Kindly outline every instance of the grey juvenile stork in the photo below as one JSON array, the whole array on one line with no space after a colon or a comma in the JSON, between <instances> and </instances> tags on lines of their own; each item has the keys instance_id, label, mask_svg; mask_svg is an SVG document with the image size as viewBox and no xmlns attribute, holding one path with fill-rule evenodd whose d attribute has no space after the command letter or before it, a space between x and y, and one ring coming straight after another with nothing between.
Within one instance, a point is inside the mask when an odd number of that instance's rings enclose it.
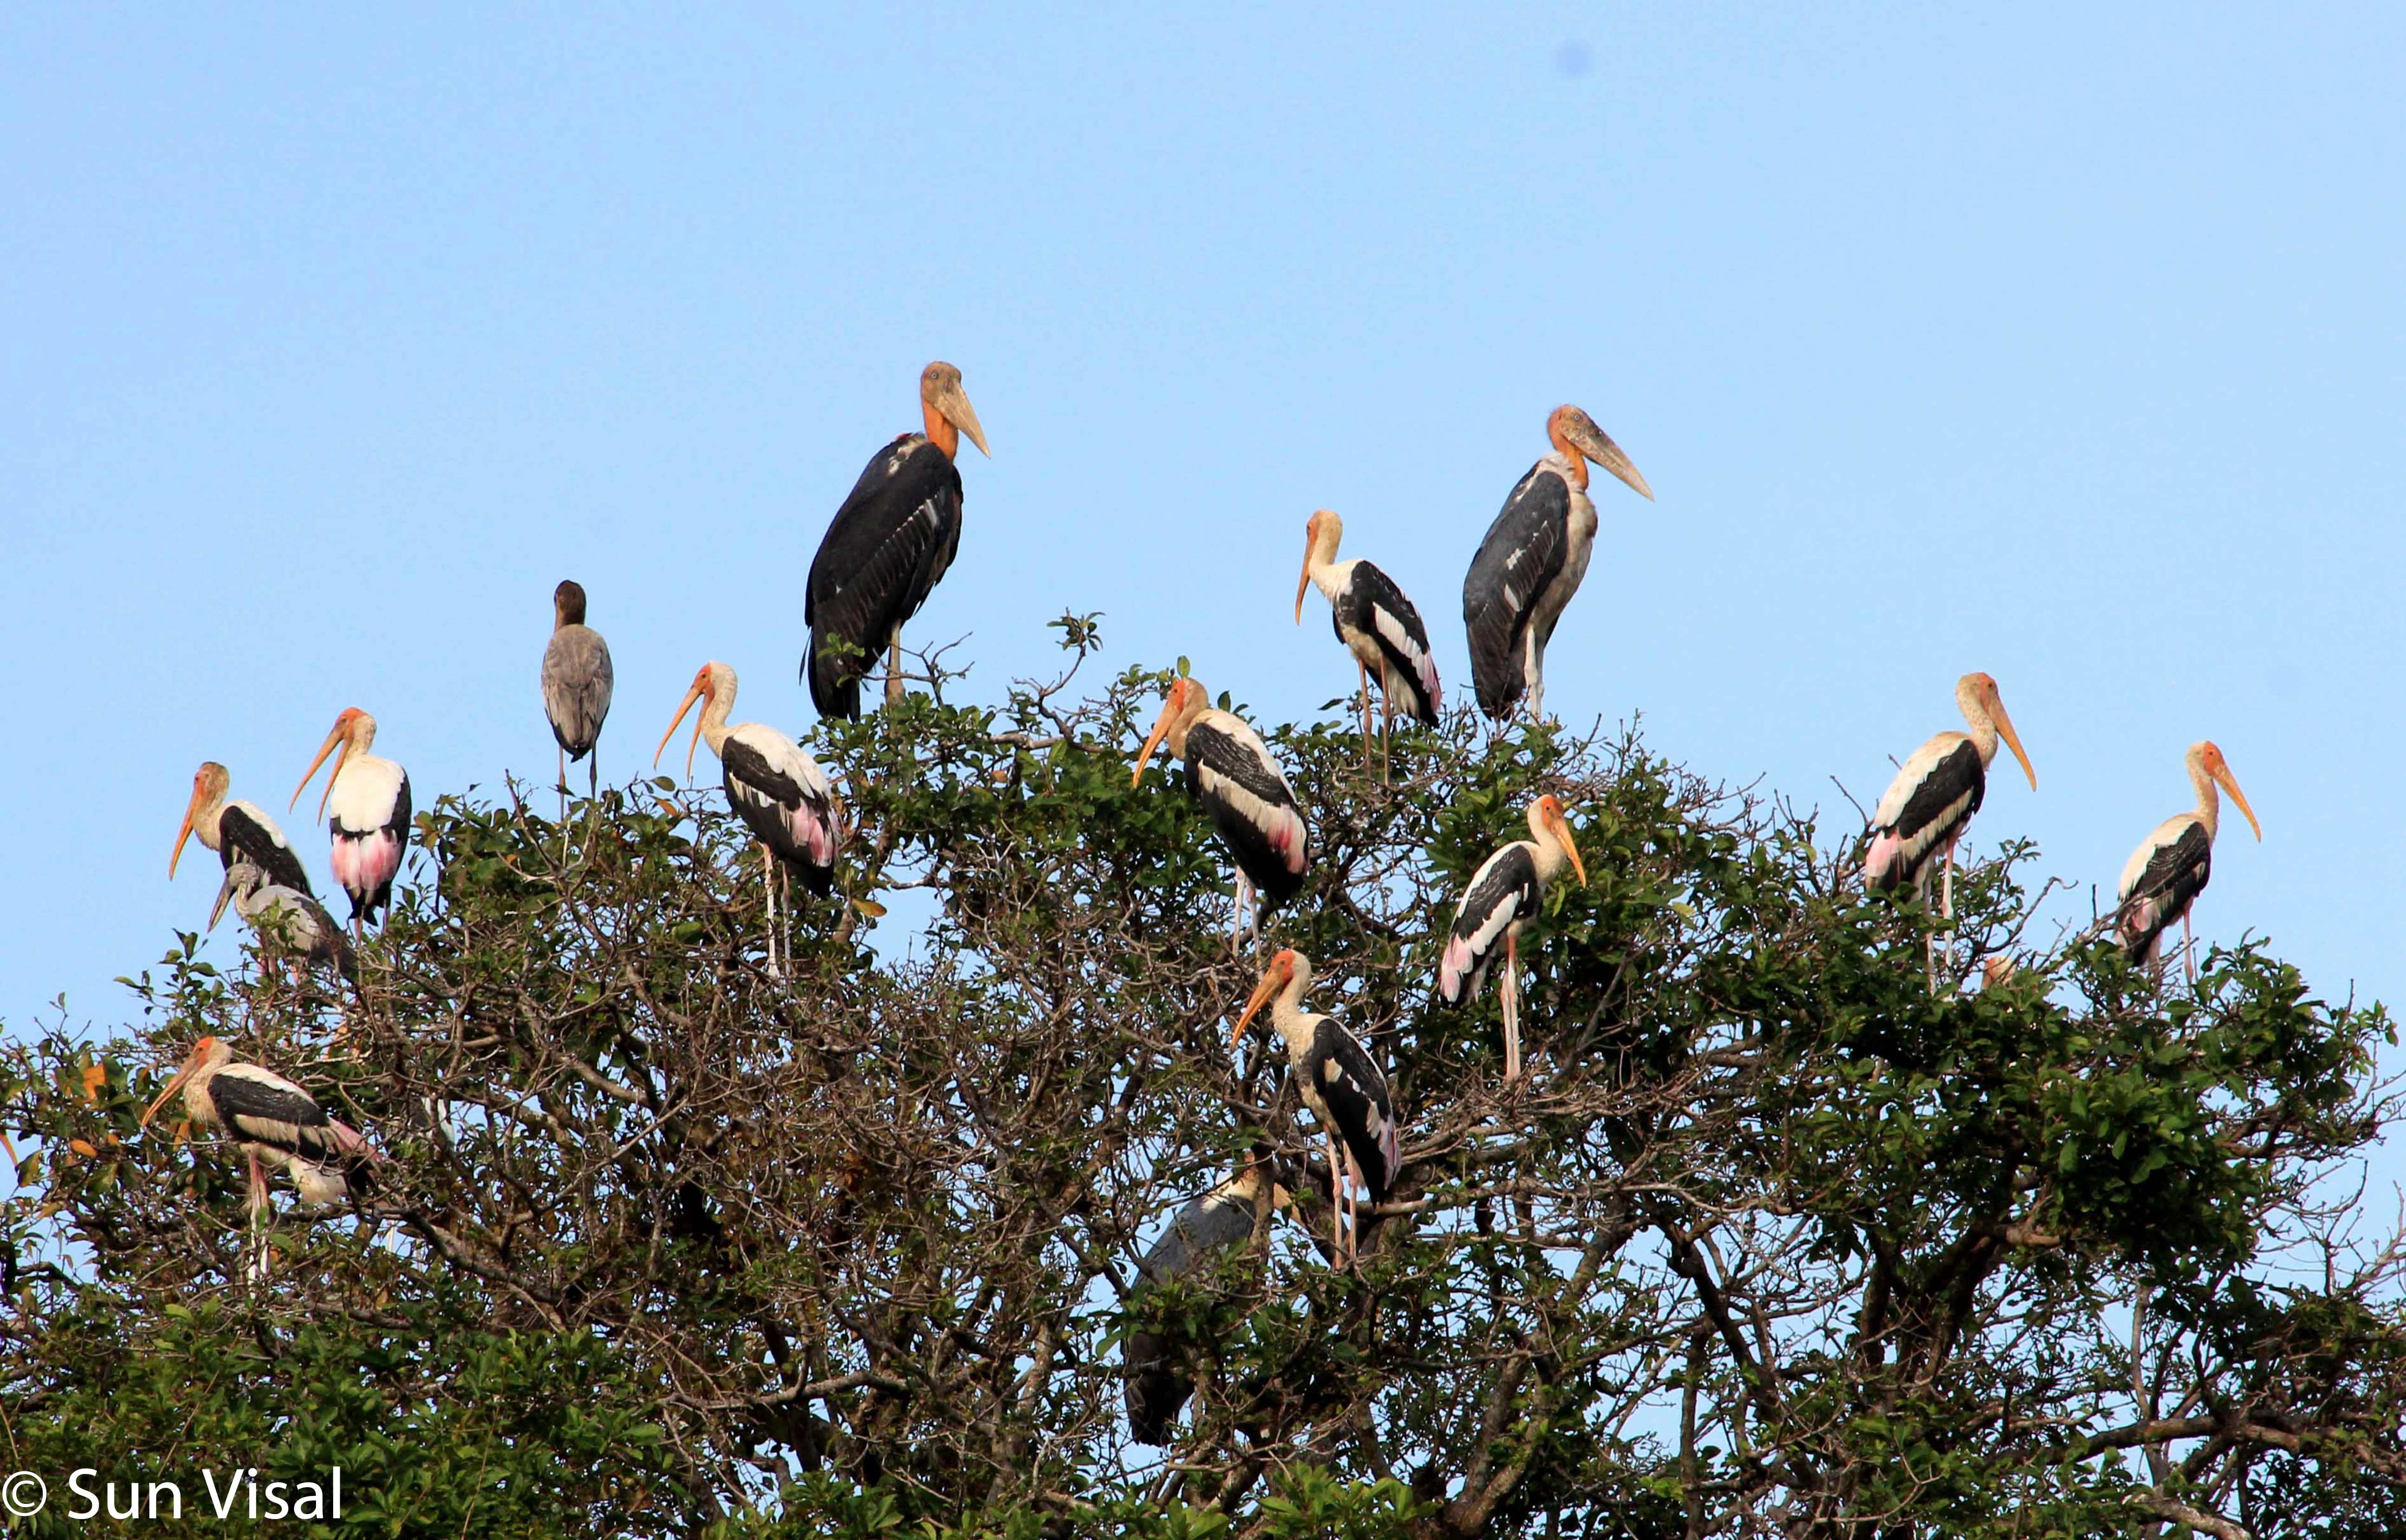
<instances>
[{"instance_id":1,"label":"grey juvenile stork","mask_svg":"<svg viewBox=\"0 0 2406 1540\"><path fill-rule=\"evenodd\" d=\"M612 703L615 677L610 650L601 634L585 624L587 596L578 583L564 579L555 590L555 629L545 649L541 671L541 688L545 713L559 751L559 784L564 820L568 791L565 776L567 763L588 758L588 797L598 795L598 738Z\"/></svg>"},{"instance_id":2,"label":"grey juvenile stork","mask_svg":"<svg viewBox=\"0 0 2406 1540\"><path fill-rule=\"evenodd\" d=\"M1256 1215L1266 1208L1271 1215L1290 1205L1290 1193L1273 1178L1268 1160L1256 1157L1230 1179L1185 1206L1139 1263L1137 1286L1128 1293L1128 1307L1135 1311L1150 1288L1171 1281L1208 1282L1208 1269L1253 1236ZM1171 1426L1194 1393L1194 1384L1176 1345L1148 1327L1136 1330L1128 1336L1123 1361L1126 1378L1125 1396L1131 1435L1138 1442L1158 1447L1169 1443Z\"/></svg>"}]
</instances>

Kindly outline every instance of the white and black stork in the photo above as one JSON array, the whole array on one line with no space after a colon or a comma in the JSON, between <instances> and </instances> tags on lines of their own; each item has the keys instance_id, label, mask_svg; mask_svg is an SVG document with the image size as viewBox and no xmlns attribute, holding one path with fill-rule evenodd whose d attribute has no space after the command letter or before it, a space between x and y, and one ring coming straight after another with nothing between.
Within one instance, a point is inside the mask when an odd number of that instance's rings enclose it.
<instances>
[{"instance_id":1,"label":"white and black stork","mask_svg":"<svg viewBox=\"0 0 2406 1540\"><path fill-rule=\"evenodd\" d=\"M722 763L722 784L730 806L761 843L769 923L769 968L772 977L782 977L777 962L777 890L781 872L799 872L807 889L822 897L830 892L842 834L840 810L831 784L814 757L783 732L758 722L727 726L738 688L735 670L715 660L701 667L655 755L655 763L694 703L703 702L686 762L688 778L697 746L705 740Z\"/></svg>"},{"instance_id":2,"label":"white and black stork","mask_svg":"<svg viewBox=\"0 0 2406 1540\"><path fill-rule=\"evenodd\" d=\"M1400 704L1406 715L1436 727L1443 695L1427 634L1415 606L1385 572L1367 559L1336 560L1344 530L1340 516L1331 510L1319 510L1307 522L1307 550L1295 597L1295 621L1300 625L1306 591L1316 585L1330 602L1335 633L1356 659L1360 685L1360 711L1366 757L1370 746L1369 683L1374 671L1380 683L1381 703L1380 747Z\"/></svg>"},{"instance_id":3,"label":"white and black stork","mask_svg":"<svg viewBox=\"0 0 2406 1540\"><path fill-rule=\"evenodd\" d=\"M2198 799L2195 809L2166 819L2134 850L2119 877L2116 923L2131 958L2151 965L2159 958L2161 938L2177 919L2184 928L2184 963L2189 982L2196 981L2189 911L2207 884L2220 810L2216 787L2228 792L2260 841L2262 828L2216 744L2202 740L2187 748L2184 761Z\"/></svg>"},{"instance_id":4,"label":"white and black stork","mask_svg":"<svg viewBox=\"0 0 2406 1540\"><path fill-rule=\"evenodd\" d=\"M191 795L171 855L169 877L175 876L186 841L194 837L220 857L225 874L207 925L213 930L230 901L250 926L265 957L289 957L330 965L356 984L356 959L347 939L317 899L304 867L271 817L248 800L226 800L231 775L222 764L205 761L195 773Z\"/></svg>"},{"instance_id":5,"label":"white and black stork","mask_svg":"<svg viewBox=\"0 0 2406 1540\"><path fill-rule=\"evenodd\" d=\"M411 837L411 791L407 774L400 764L370 753L376 732L375 719L354 706L342 712L293 795L291 807L330 754L336 757L318 812L328 817L333 874L352 903L351 925L355 940L363 937L363 923L389 905L391 888Z\"/></svg>"},{"instance_id":6,"label":"white and black stork","mask_svg":"<svg viewBox=\"0 0 2406 1540\"><path fill-rule=\"evenodd\" d=\"M859 681L882 650L886 654L885 703L891 708L902 699L899 630L942 578L956 554L961 530L964 487L955 460L961 434L989 455L986 440L955 366L940 360L927 365L919 381L925 431L903 434L876 453L835 515L814 558L808 579L805 617L811 638L801 671L821 716L859 717Z\"/></svg>"},{"instance_id":7,"label":"white and black stork","mask_svg":"<svg viewBox=\"0 0 2406 1540\"><path fill-rule=\"evenodd\" d=\"M611 707L616 677L609 649L603 637L586 624L587 595L579 583L564 579L555 590L555 629L546 646L541 671L541 688L545 713L559 751L559 784L564 809L567 791L566 764L592 756L588 769L588 796L598 795L598 737Z\"/></svg>"},{"instance_id":8,"label":"white and black stork","mask_svg":"<svg viewBox=\"0 0 2406 1540\"><path fill-rule=\"evenodd\" d=\"M1463 603L1478 703L1490 719L1504 722L1525 697L1532 717L1542 715L1544 652L1564 609L1578 587L1589 564L1599 516L1588 495L1590 459L1651 502L1649 484L1616 444L1580 408L1566 404L1555 409L1546 423L1552 448L1518 482L1482 540L1465 581Z\"/></svg>"},{"instance_id":9,"label":"white and black stork","mask_svg":"<svg viewBox=\"0 0 2406 1540\"><path fill-rule=\"evenodd\" d=\"M1209 1282L1209 1271L1222 1256L1253 1239L1257 1214L1266 1208L1272 1214L1290 1206L1291 1194L1272 1175L1268 1161L1256 1159L1240 1169L1238 1174L1185 1206L1138 1264L1138 1285L1129 1292L1128 1307L1137 1310L1149 1288L1174 1281ZM1194 1382L1177 1345L1147 1327L1130 1334L1124 1352L1125 1401L1134 1441L1158 1447L1169 1443L1171 1427L1194 1393Z\"/></svg>"},{"instance_id":10,"label":"white and black stork","mask_svg":"<svg viewBox=\"0 0 2406 1540\"><path fill-rule=\"evenodd\" d=\"M1907 757L1873 812L1864 870L1867 890L1889 893L1907 884L1926 897L1932 856L1943 857L1942 916L1952 919L1951 880L1956 844L1984 800L1987 768L1994 759L2001 736L2021 765L2034 791L2035 771L2003 705L1995 680L1983 671L1961 676L1954 693L1970 732L1943 731L1929 739ZM1935 960L1925 939L1925 961L1934 984Z\"/></svg>"},{"instance_id":11,"label":"white and black stork","mask_svg":"<svg viewBox=\"0 0 2406 1540\"><path fill-rule=\"evenodd\" d=\"M1309 830L1283 771L1257 733L1240 717L1211 706L1208 690L1196 678L1180 677L1167 690L1164 708L1137 757L1131 785L1139 785L1157 747L1164 744L1185 763L1187 790L1202 803L1239 869L1230 951L1238 951L1253 893L1259 892L1262 912L1290 900L1301 888L1309 859Z\"/></svg>"},{"instance_id":12,"label":"white and black stork","mask_svg":"<svg viewBox=\"0 0 2406 1540\"><path fill-rule=\"evenodd\" d=\"M191 797L171 854L169 878L174 879L186 841L194 838L219 856L229 871L238 862L248 862L276 883L314 897L314 889L304 865L270 815L247 799L227 800L231 774L222 763L205 761L194 774Z\"/></svg>"},{"instance_id":13,"label":"white and black stork","mask_svg":"<svg viewBox=\"0 0 2406 1540\"><path fill-rule=\"evenodd\" d=\"M1357 1180L1366 1190L1373 1207L1384 1201L1400 1171L1399 1128L1386 1078L1363 1043L1330 1016L1303 1011L1299 1002L1312 981L1310 959L1292 948L1277 953L1243 1009L1232 1035L1231 1053L1241 1046L1247 1028L1267 1003L1270 1005L1271 1022L1284 1042L1297 1092L1318 1121L1328 1142L1331 1166L1332 1248L1336 1266L1350 1266L1358 1235L1358 1212L1352 1191Z\"/></svg>"},{"instance_id":14,"label":"white and black stork","mask_svg":"<svg viewBox=\"0 0 2406 1540\"><path fill-rule=\"evenodd\" d=\"M234 1060L231 1046L216 1037L204 1037L139 1121L145 1128L169 1098L180 1090L192 1123L231 1136L247 1155L252 1223L264 1216L269 1201L264 1166L286 1169L304 1202L319 1206L342 1203L354 1191L363 1190L380 1158L362 1135L333 1117L300 1086L259 1066Z\"/></svg>"},{"instance_id":15,"label":"white and black stork","mask_svg":"<svg viewBox=\"0 0 2406 1540\"><path fill-rule=\"evenodd\" d=\"M1583 887L1588 880L1562 804L1553 795L1544 795L1530 802L1526 814L1531 839L1506 843L1479 866L1461 899L1438 968L1437 996L1447 1005L1459 1005L1478 996L1501 947L1504 968L1501 982L1507 1082L1519 1080L1521 1071L1517 940L1524 926L1542 912L1545 890L1565 864L1571 865Z\"/></svg>"}]
</instances>

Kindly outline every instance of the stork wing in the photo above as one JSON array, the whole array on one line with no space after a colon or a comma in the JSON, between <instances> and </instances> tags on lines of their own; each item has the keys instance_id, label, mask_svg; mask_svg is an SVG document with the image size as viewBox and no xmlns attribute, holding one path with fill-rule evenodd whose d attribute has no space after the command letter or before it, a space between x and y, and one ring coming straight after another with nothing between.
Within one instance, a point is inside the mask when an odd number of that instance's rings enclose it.
<instances>
[{"instance_id":1,"label":"stork wing","mask_svg":"<svg viewBox=\"0 0 2406 1540\"><path fill-rule=\"evenodd\" d=\"M1386 662L1386 679L1399 682L1409 694L1404 703L1413 717L1434 727L1442 695L1427 634L1416 607L1389 576L1370 561L1356 561L1352 580L1343 596L1343 614L1332 608L1332 618L1341 641L1349 625L1376 641Z\"/></svg>"},{"instance_id":2,"label":"stork wing","mask_svg":"<svg viewBox=\"0 0 2406 1540\"><path fill-rule=\"evenodd\" d=\"M870 461L831 522L810 569L804 616L812 630L805 675L820 714L857 718L858 680L900 625L919 609L955 555L961 526L962 483L952 459L920 434L899 437Z\"/></svg>"},{"instance_id":3,"label":"stork wing","mask_svg":"<svg viewBox=\"0 0 2406 1540\"><path fill-rule=\"evenodd\" d=\"M1484 537L1464 583L1464 615L1479 702L1490 715L1503 715L1523 691L1521 647L1538 596L1562 570L1569 548L1570 489L1560 473L1540 462L1517 484Z\"/></svg>"}]
</instances>

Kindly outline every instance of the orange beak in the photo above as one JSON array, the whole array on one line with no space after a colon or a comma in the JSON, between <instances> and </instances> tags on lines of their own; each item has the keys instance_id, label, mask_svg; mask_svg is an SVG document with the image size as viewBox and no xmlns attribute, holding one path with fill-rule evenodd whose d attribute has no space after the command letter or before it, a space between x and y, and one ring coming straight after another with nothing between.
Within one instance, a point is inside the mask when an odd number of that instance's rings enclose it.
<instances>
[{"instance_id":1,"label":"orange beak","mask_svg":"<svg viewBox=\"0 0 2406 1540\"><path fill-rule=\"evenodd\" d=\"M1231 1044L1232 1054L1240 1047L1251 1022L1292 977L1293 966L1288 954L1283 952L1274 958L1247 1002L1235 1024Z\"/></svg>"},{"instance_id":2,"label":"orange beak","mask_svg":"<svg viewBox=\"0 0 2406 1540\"><path fill-rule=\"evenodd\" d=\"M689 689L656 751L654 763L656 768L659 756L686 716L697 701L703 699L708 692L706 680L699 678ZM705 714L697 718L692 741L689 744L686 770L686 777L690 780L693 761L701 734Z\"/></svg>"},{"instance_id":3,"label":"orange beak","mask_svg":"<svg viewBox=\"0 0 2406 1540\"><path fill-rule=\"evenodd\" d=\"M1131 783L1132 788L1140 784L1144 770L1156 751L1166 739L1178 714L1182 701L1182 690L1174 685L1160 714L1136 759Z\"/></svg>"},{"instance_id":4,"label":"orange beak","mask_svg":"<svg viewBox=\"0 0 2406 1540\"><path fill-rule=\"evenodd\" d=\"M2034 769L2003 704L2001 699L1992 688L1988 692L1988 706L1999 733L2024 770L2031 789L2036 790L2036 780Z\"/></svg>"},{"instance_id":5,"label":"orange beak","mask_svg":"<svg viewBox=\"0 0 2406 1540\"><path fill-rule=\"evenodd\" d=\"M193 833L195 812L202 800L202 792L196 787L178 829L171 857L168 875L172 881L177 871L181 850Z\"/></svg>"},{"instance_id":6,"label":"orange beak","mask_svg":"<svg viewBox=\"0 0 2406 1540\"><path fill-rule=\"evenodd\" d=\"M1547 820L1549 828L1564 848L1581 886L1588 885L1582 860L1565 816L1556 808L1548 812Z\"/></svg>"},{"instance_id":7,"label":"orange beak","mask_svg":"<svg viewBox=\"0 0 2406 1540\"><path fill-rule=\"evenodd\" d=\"M2218 761L2210 770L2211 776L2229 797L2246 818L2258 841L2262 839L2260 824L2227 765Z\"/></svg>"},{"instance_id":8,"label":"orange beak","mask_svg":"<svg viewBox=\"0 0 2406 1540\"><path fill-rule=\"evenodd\" d=\"M137 1125L138 1128L145 1128L163 1106L178 1092L191 1076L198 1056L197 1052L187 1059L159 1095L144 1112Z\"/></svg>"},{"instance_id":9,"label":"orange beak","mask_svg":"<svg viewBox=\"0 0 2406 1540\"><path fill-rule=\"evenodd\" d=\"M1310 586L1310 573L1320 519L1316 512L1307 523L1307 547L1295 600L1295 622L1300 624L1305 597Z\"/></svg>"},{"instance_id":10,"label":"orange beak","mask_svg":"<svg viewBox=\"0 0 2406 1540\"><path fill-rule=\"evenodd\" d=\"M334 756L334 762L317 814L322 818L334 782L338 777L349 749L348 720L339 720L317 754L288 806L288 811L297 804L298 798L330 755Z\"/></svg>"}]
</instances>

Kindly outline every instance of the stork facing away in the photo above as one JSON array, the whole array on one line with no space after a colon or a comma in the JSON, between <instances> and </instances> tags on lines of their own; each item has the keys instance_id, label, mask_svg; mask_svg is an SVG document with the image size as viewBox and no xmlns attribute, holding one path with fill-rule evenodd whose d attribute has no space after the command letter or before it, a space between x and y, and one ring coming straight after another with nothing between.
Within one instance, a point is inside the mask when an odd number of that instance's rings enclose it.
<instances>
[{"instance_id":1,"label":"stork facing away","mask_svg":"<svg viewBox=\"0 0 2406 1540\"><path fill-rule=\"evenodd\" d=\"M891 708L902 699L900 628L915 614L948 570L958 549L964 493L955 457L963 434L988 455L987 442L955 366L940 360L927 364L919 381L924 431L899 435L872 458L831 520L810 570L804 600L811 639L801 671L820 715L858 719L860 680L881 650L886 653L885 704Z\"/></svg>"},{"instance_id":2,"label":"stork facing away","mask_svg":"<svg viewBox=\"0 0 2406 1540\"><path fill-rule=\"evenodd\" d=\"M1330 1016L1304 1011L1299 1004L1312 979L1310 959L1292 948L1276 954L1236 1023L1231 1044L1232 1054L1241 1046L1248 1027L1266 1004L1270 1007L1270 1021L1285 1045L1295 1088L1319 1123L1330 1151L1333 1264L1350 1268L1358 1237L1358 1211L1352 1192L1357 1181L1366 1190L1373 1208L1386 1199L1400 1170L1399 1131L1386 1077L1361 1041Z\"/></svg>"},{"instance_id":3,"label":"stork facing away","mask_svg":"<svg viewBox=\"0 0 2406 1540\"><path fill-rule=\"evenodd\" d=\"M1542 912L1546 889L1567 863L1583 887L1588 880L1561 801L1548 794L1532 800L1526 813L1531 838L1504 845L1480 865L1462 897L1438 969L1437 993L1444 1004L1458 1005L1477 996L1502 945L1504 968L1501 982L1507 1084L1521 1076L1517 939L1526 925Z\"/></svg>"},{"instance_id":4,"label":"stork facing away","mask_svg":"<svg viewBox=\"0 0 2406 1540\"><path fill-rule=\"evenodd\" d=\"M1984 800L1987 772L2002 738L2024 770L2034 792L2035 771L2002 701L1995 680L1985 672L1972 672L1960 678L1954 694L1970 731L1943 731L1930 738L1907 757L1873 812L1864 865L1865 886L1871 892L1892 892L1906 884L1926 900L1932 856L1943 857L1942 916L1952 920L1952 875L1956 845ZM1934 989L1935 965L1932 940L1925 937L1925 967Z\"/></svg>"},{"instance_id":5,"label":"stork facing away","mask_svg":"<svg viewBox=\"0 0 2406 1540\"><path fill-rule=\"evenodd\" d=\"M1238 952L1252 895L1258 890L1263 912L1292 898L1302 886L1309 861L1310 834L1281 767L1254 729L1238 716L1210 705L1209 692L1197 680L1182 676L1169 685L1161 713L1136 759L1131 787L1141 784L1146 765L1163 743L1185 764L1187 789L1204 807L1239 869L1230 952Z\"/></svg>"},{"instance_id":6,"label":"stork facing away","mask_svg":"<svg viewBox=\"0 0 2406 1540\"><path fill-rule=\"evenodd\" d=\"M598 737L611 707L615 683L614 667L605 639L586 624L587 601L585 590L573 580L563 580L554 591L555 629L546 646L541 671L541 689L546 716L559 752L559 784L564 820L567 795L566 768L570 762L588 759L588 797L598 796Z\"/></svg>"},{"instance_id":7,"label":"stork facing away","mask_svg":"<svg viewBox=\"0 0 2406 1540\"><path fill-rule=\"evenodd\" d=\"M1295 621L1300 625L1306 591L1316 586L1330 601L1334 633L1356 659L1360 688L1360 714L1366 758L1370 749L1370 681L1374 671L1380 683L1381 709L1380 742L1382 758L1387 737L1399 706L1407 716L1436 727L1443 696L1426 630L1413 603L1383 571L1366 559L1337 560L1343 531L1342 518L1332 511L1319 510L1307 522L1307 549L1295 598Z\"/></svg>"},{"instance_id":8,"label":"stork facing away","mask_svg":"<svg viewBox=\"0 0 2406 1540\"><path fill-rule=\"evenodd\" d=\"M354 941L363 940L363 923L389 905L391 887L410 840L412 803L408 775L398 763L371 754L377 728L375 718L355 706L341 713L292 797L288 812L331 754L335 758L318 813L328 818L333 873L351 901Z\"/></svg>"},{"instance_id":9,"label":"stork facing away","mask_svg":"<svg viewBox=\"0 0 2406 1540\"><path fill-rule=\"evenodd\" d=\"M2193 905L2207 884L2220 810L2217 786L2230 796L2260 842L2261 827L2217 745L2202 740L2187 750L2184 762L2197 798L2195 809L2166 819L2133 851L2119 878L2116 925L2130 957L2148 966L2159 961L2161 939L2175 919L2183 925L2186 977L2193 985L2196 976L2190 919Z\"/></svg>"},{"instance_id":10,"label":"stork facing away","mask_svg":"<svg viewBox=\"0 0 2406 1540\"><path fill-rule=\"evenodd\" d=\"M1544 653L1563 611L1578 587L1589 564L1599 518L1588 493L1590 460L1651 502L1653 493L1628 458L1582 409L1567 404L1556 408L1546 422L1550 449L1521 478L1486 532L1465 579L1463 603L1478 704L1490 718L1502 723L1525 698L1532 718L1542 717Z\"/></svg>"}]
</instances>

